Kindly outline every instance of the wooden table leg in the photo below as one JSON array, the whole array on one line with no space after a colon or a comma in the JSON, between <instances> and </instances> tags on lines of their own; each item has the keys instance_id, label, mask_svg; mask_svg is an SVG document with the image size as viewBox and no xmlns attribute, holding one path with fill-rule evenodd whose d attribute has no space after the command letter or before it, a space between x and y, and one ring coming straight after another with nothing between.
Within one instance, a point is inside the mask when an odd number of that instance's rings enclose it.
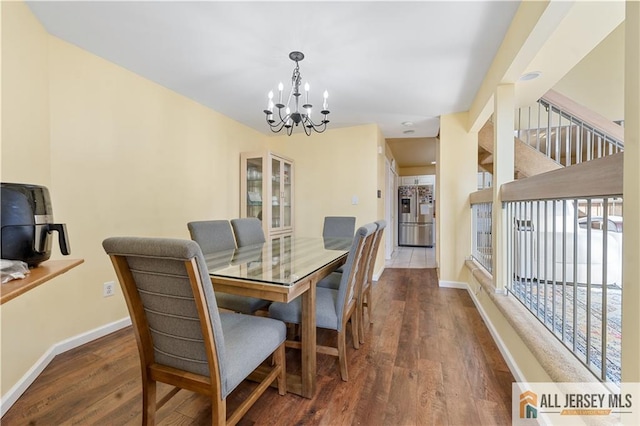
<instances>
[{"instance_id":1,"label":"wooden table leg","mask_svg":"<svg viewBox=\"0 0 640 426\"><path fill-rule=\"evenodd\" d=\"M302 385L302 396L309 398L313 398L316 390L316 283L313 279L308 290L301 295L302 312L301 337L301 341Z\"/></svg>"}]
</instances>

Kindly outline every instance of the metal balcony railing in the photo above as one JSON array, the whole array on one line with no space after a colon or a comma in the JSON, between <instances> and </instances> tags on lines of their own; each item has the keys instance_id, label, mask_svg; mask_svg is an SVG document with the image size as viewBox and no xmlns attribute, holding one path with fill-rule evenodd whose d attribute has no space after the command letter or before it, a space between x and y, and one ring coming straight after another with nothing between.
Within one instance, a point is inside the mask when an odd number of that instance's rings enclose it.
<instances>
[{"instance_id":1,"label":"metal balcony railing","mask_svg":"<svg viewBox=\"0 0 640 426\"><path fill-rule=\"evenodd\" d=\"M621 381L622 303L623 291L622 274L623 222L622 172L623 154L619 154L500 185L500 193L504 222L502 227L506 234L502 235L506 268L499 273L507 277L507 281L495 284L506 288L507 294L514 297L541 323L592 373L602 381L619 385ZM492 243L492 189L470 193L470 207L472 211L472 257L492 275L492 260L496 253Z\"/></svg>"},{"instance_id":2,"label":"metal balcony railing","mask_svg":"<svg viewBox=\"0 0 640 426\"><path fill-rule=\"evenodd\" d=\"M621 207L622 199L617 197L606 198L561 199L507 202L505 206L511 226L507 227L508 267L507 276L512 277L506 288L539 320L588 368L601 380L621 384L620 366L622 283L622 217L611 214Z\"/></svg>"},{"instance_id":3,"label":"metal balcony railing","mask_svg":"<svg viewBox=\"0 0 640 426\"><path fill-rule=\"evenodd\" d=\"M483 203L472 204L472 257L491 274L492 271L492 202L483 202Z\"/></svg>"}]
</instances>

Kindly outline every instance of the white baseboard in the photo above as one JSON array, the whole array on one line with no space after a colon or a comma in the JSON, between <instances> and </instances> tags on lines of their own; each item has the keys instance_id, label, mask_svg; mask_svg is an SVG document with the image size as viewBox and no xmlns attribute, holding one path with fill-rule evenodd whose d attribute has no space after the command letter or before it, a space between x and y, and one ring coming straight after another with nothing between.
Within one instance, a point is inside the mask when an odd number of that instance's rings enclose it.
<instances>
[{"instance_id":1,"label":"white baseboard","mask_svg":"<svg viewBox=\"0 0 640 426\"><path fill-rule=\"evenodd\" d=\"M378 281L385 269L385 266L383 266L378 273L374 273L372 279L374 281Z\"/></svg>"},{"instance_id":2,"label":"white baseboard","mask_svg":"<svg viewBox=\"0 0 640 426\"><path fill-rule=\"evenodd\" d=\"M463 282L447 281L439 280L439 287L448 288L453 288L466 290L468 289L468 285L467 284Z\"/></svg>"},{"instance_id":3,"label":"white baseboard","mask_svg":"<svg viewBox=\"0 0 640 426\"><path fill-rule=\"evenodd\" d=\"M52 345L9 391L0 398L0 417L4 415L26 390L36 379L40 375L55 356L121 329L131 325L131 319L128 317L122 319L78 335Z\"/></svg>"},{"instance_id":4,"label":"white baseboard","mask_svg":"<svg viewBox=\"0 0 640 426\"><path fill-rule=\"evenodd\" d=\"M477 298L476 294L471 287L467 285L466 288L474 303L485 323L492 337L509 368L517 383L518 382L524 382L525 378L503 340L501 338L490 319Z\"/></svg>"}]
</instances>

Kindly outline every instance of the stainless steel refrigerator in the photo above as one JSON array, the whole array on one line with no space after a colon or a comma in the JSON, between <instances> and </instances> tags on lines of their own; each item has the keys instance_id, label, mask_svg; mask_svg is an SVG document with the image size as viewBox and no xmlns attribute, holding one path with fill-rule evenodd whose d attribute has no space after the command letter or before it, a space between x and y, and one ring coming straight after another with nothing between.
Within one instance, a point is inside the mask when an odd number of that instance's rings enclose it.
<instances>
[{"instance_id":1,"label":"stainless steel refrigerator","mask_svg":"<svg viewBox=\"0 0 640 426\"><path fill-rule=\"evenodd\" d=\"M411 185L411 186L399 186L399 206L398 243L401 246L410 246L433 247L434 236L433 221L434 206L433 201L433 185Z\"/></svg>"}]
</instances>

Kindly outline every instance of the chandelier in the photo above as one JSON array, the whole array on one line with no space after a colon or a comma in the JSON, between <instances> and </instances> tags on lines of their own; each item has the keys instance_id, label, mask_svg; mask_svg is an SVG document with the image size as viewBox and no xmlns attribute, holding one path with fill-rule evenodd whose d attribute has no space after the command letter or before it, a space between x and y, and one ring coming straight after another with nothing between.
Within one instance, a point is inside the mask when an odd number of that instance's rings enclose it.
<instances>
[{"instance_id":1,"label":"chandelier","mask_svg":"<svg viewBox=\"0 0 640 426\"><path fill-rule=\"evenodd\" d=\"M284 87L281 81L278 86L278 102L274 104L274 94L271 90L268 95L268 105L264 112L266 116L266 120L272 132L277 133L284 129L288 135L292 134L294 126L298 126L301 124L307 136L311 135L312 131L319 133L325 132L328 121L327 116L330 112L328 109L328 93L325 89L323 96L323 105L320 113L323 117L317 124L311 118L313 106L309 102L309 83L305 83L304 87L305 93L305 102L302 106L302 111L299 105L302 93L300 93L301 77L298 63L304 59L304 55L302 52L294 51L289 54L289 58L296 63L291 80L291 88L286 105L283 102L283 91ZM293 97L295 103L293 111L290 106ZM277 117L274 113L274 105L277 109Z\"/></svg>"}]
</instances>

